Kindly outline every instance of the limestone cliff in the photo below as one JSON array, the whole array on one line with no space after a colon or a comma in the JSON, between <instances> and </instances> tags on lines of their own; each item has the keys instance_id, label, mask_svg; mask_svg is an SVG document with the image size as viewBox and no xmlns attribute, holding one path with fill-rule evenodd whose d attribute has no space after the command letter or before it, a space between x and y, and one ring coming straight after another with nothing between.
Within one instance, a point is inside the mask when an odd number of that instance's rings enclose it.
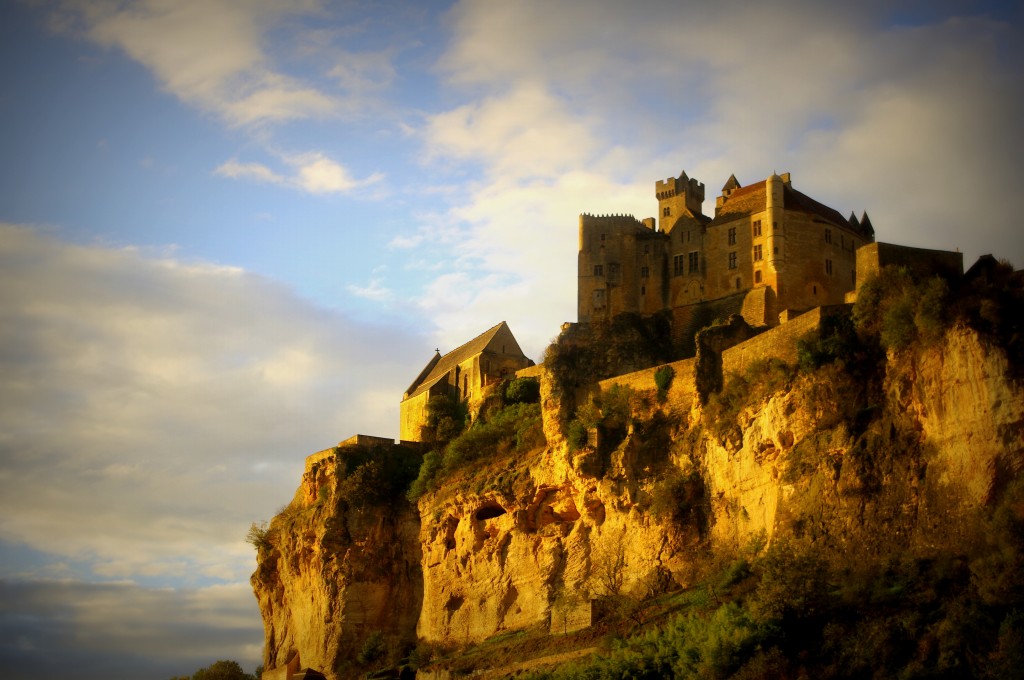
<instances>
[{"instance_id":1,"label":"limestone cliff","mask_svg":"<svg viewBox=\"0 0 1024 680\"><path fill-rule=\"evenodd\" d=\"M501 631L542 626L559 633L591 624L594 601L618 597L640 598L689 584L707 561L784 538L823 542L840 549L847 544L923 546L949 540L957 518L984 504L1024 467L1024 388L1009 378L1006 355L974 332L957 326L931 347L889 355L871 375L830 365L809 374L763 366L741 378L726 376L723 396L702 404L690 390L672 390L660 401L654 386L596 397L627 399L630 416L618 432L605 433L575 451L564 437L566 411L547 378L541 383L546 447L518 456L500 455L461 471L419 500L418 513L397 496L391 516L342 516L335 505L317 499L340 485L336 457L312 458L294 502L274 522L275 547L262 553L253 581L267 630L266 667L280 667L298 652L302 663L331 675L376 630L398 639L457 644L480 641ZM730 381L738 381L738 398L729 403Z\"/></svg>"},{"instance_id":2,"label":"limestone cliff","mask_svg":"<svg viewBox=\"0 0 1024 680\"><path fill-rule=\"evenodd\" d=\"M419 518L414 508L400 495L382 503L356 495L361 484L374 484L372 479L350 473L370 469L345 464L348 457L388 453L380 448L362 449L341 446L308 457L302 481L292 501L270 523L267 546L259 551L258 568L251 580L265 624L265 646L264 663L267 669L313 668L332 677L347 677L344 672L371 635L377 634L380 646L400 648L414 638L422 594L419 541Z\"/></svg>"}]
</instances>

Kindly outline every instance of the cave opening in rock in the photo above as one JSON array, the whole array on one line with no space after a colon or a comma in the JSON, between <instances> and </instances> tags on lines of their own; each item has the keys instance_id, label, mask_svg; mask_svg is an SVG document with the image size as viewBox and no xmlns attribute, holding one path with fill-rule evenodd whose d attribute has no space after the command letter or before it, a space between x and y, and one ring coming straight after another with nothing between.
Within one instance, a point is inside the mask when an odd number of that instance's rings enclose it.
<instances>
[{"instance_id":1,"label":"cave opening in rock","mask_svg":"<svg viewBox=\"0 0 1024 680\"><path fill-rule=\"evenodd\" d=\"M507 511L499 505L495 504L491 504L480 508L476 511L475 516L477 520L485 520L494 518L506 514Z\"/></svg>"}]
</instances>

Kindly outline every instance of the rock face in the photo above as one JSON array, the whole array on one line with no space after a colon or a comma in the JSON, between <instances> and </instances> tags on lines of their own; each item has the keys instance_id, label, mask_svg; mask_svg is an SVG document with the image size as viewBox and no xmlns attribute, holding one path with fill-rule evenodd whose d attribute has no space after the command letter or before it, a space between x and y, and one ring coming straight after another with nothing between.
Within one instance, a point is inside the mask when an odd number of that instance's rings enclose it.
<instances>
[{"instance_id":1,"label":"rock face","mask_svg":"<svg viewBox=\"0 0 1024 680\"><path fill-rule=\"evenodd\" d=\"M658 403L653 389L631 393L632 422L627 432L595 449L571 450L556 420L566 418L548 383L541 386L547 448L523 456L487 461L420 499L417 511L397 500L394 515L343 517L317 501L320 489L337 487L337 464L328 456L310 463L288 514L274 519L277 546L260 554L260 567L252 579L267 629L266 667L281 667L297 652L303 663L331 675L339 662L350 657L372 630L400 639L458 644L479 641L505 630L547 625L558 632L589 624L593 600L646 596L671 587L685 586L708 560L784 538L826 541L840 548L851 538L869 534L900 545L927 544L953 515L984 505L1024 464L1024 389L1007 378L1007 358L971 331L955 327L937 347L889 357L872 385L833 366L790 378L785 388L758 390L752 377L749 397L738 411L717 411L696 401Z\"/></svg>"},{"instance_id":2,"label":"rock face","mask_svg":"<svg viewBox=\"0 0 1024 680\"><path fill-rule=\"evenodd\" d=\"M264 622L266 647L263 661L267 670L290 666L317 669L332 678L354 658L371 635L380 633L382 645L399 646L414 638L422 594L418 513L402 496L389 507L346 508L338 500L344 467L338 460L345 450L326 450L307 459L303 480L291 503L270 524L271 547L259 551L258 568L251 580Z\"/></svg>"}]
</instances>

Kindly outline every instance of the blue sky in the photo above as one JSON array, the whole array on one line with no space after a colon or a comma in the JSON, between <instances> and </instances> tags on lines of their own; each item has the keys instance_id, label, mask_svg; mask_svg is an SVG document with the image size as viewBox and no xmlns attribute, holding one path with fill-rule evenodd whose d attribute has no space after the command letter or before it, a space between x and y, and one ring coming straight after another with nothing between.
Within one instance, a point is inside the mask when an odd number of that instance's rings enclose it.
<instances>
[{"instance_id":1,"label":"blue sky","mask_svg":"<svg viewBox=\"0 0 1024 680\"><path fill-rule=\"evenodd\" d=\"M255 559L242 538L251 521L267 519L292 497L304 456L356 433L397 435L400 394L437 348L449 350L504 319L537 361L563 321L574 320L577 219L580 212L654 215L653 183L684 170L707 184L706 213L731 172L745 184L788 170L797 188L844 213L868 211L880 241L963 251L967 263L988 252L1024 265L1024 240L1014 200L1024 182L1022 19L1019 3L951 2L864 3L510 2L350 2L258 0L37 1L4 3L0 11L0 561L0 666L20 677L119 677L164 678L225 657L256 665L263 633L247 580Z\"/></svg>"}]
</instances>

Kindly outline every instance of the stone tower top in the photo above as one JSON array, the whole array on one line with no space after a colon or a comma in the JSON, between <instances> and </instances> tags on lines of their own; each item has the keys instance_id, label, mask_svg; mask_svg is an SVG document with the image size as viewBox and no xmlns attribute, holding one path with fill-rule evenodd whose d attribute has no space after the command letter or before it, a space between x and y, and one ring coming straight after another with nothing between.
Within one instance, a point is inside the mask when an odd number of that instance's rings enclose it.
<instances>
[{"instance_id":1,"label":"stone tower top","mask_svg":"<svg viewBox=\"0 0 1024 680\"><path fill-rule=\"evenodd\" d=\"M657 181L655 187L656 196L659 201L659 216L661 220L661 231L670 231L675 222L682 216L697 217L702 216L702 206L705 196L705 185L694 178L689 178L685 171L681 171L680 177Z\"/></svg>"}]
</instances>

